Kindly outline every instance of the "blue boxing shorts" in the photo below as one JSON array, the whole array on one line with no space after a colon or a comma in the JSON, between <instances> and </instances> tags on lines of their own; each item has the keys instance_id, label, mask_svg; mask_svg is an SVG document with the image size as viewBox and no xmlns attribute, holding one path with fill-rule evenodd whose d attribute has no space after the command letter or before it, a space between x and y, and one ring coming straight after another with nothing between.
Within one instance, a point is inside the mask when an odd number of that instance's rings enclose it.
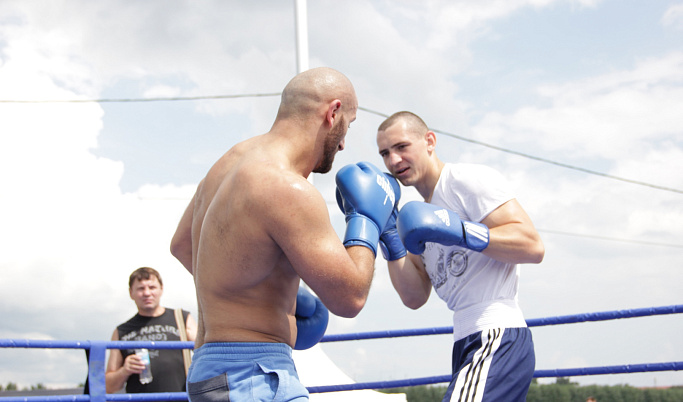
<instances>
[{"instance_id":1,"label":"blue boxing shorts","mask_svg":"<svg viewBox=\"0 0 683 402\"><path fill-rule=\"evenodd\" d=\"M531 331L527 328L497 328L477 332L455 342L453 349L453 375L443 401L472 402L489 402L493 401L524 402L534 373L535 363L535 356Z\"/></svg>"},{"instance_id":2,"label":"blue boxing shorts","mask_svg":"<svg viewBox=\"0 0 683 402\"><path fill-rule=\"evenodd\" d=\"M206 343L196 350L188 373L187 390L190 402L260 401L264 400L281 401L308 401L308 390L300 383L292 357L292 347L282 343Z\"/></svg>"}]
</instances>

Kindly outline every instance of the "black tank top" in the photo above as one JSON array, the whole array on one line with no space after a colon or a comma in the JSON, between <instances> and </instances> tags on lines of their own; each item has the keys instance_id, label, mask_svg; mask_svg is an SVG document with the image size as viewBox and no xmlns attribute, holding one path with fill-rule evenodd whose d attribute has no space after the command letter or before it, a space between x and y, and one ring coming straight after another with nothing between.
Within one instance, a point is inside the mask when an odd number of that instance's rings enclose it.
<instances>
[{"instance_id":1,"label":"black tank top","mask_svg":"<svg viewBox=\"0 0 683 402\"><path fill-rule=\"evenodd\" d=\"M140 383L138 374L133 374L127 379L126 393L171 392L185 392L185 375L183 358L181 349L149 349L153 379L151 383L145 384ZM160 317L147 317L137 314L128 321L117 327L120 341L180 341L179 331L177 327L173 309L165 308L165 312ZM135 349L121 349L124 361L128 355L135 353ZM183 320L186 322L189 315L188 311L183 310Z\"/></svg>"}]
</instances>

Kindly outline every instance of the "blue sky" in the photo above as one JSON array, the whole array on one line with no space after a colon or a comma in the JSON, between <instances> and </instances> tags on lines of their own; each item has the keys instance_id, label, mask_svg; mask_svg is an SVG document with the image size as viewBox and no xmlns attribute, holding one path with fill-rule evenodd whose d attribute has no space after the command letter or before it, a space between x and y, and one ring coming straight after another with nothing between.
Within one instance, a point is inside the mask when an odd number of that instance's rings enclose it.
<instances>
[{"instance_id":1,"label":"blue sky","mask_svg":"<svg viewBox=\"0 0 683 402\"><path fill-rule=\"evenodd\" d=\"M518 198L541 232L548 252L542 265L523 265L519 299L527 318L679 304L682 273L677 268L683 256L683 119L683 1L550 0L480 1L350 1L342 4L325 0L308 3L309 66L331 66L345 73L355 85L361 107L385 114L408 109L421 115L432 129L558 162L677 190L660 190L567 169L438 134L438 154L444 161L486 163L509 177ZM128 273L141 265L157 267L165 278L164 304L197 310L191 278L170 255L167 247L179 218L198 181L221 154L236 142L269 130L278 107L278 97L109 103L0 103L0 245L0 307L5 323L0 329L0 338L59 339L108 339L115 326L135 312L126 290ZM295 73L294 2L180 1L67 1L50 3L12 0L0 3L0 100L129 99L278 93ZM677 315L534 329L538 369L682 361L681 322ZM337 365L359 382L448 374L450 370L450 336L419 339L354 342L322 346ZM328 333L450 325L450 313L435 296L419 311L405 309L391 288L384 261L379 257L367 307L353 320L332 317ZM0 383L67 385L84 381L84 357L75 351L0 350ZM380 165L374 134L383 117L360 110L331 174L314 176L314 182L329 203L331 220L341 235L344 223L334 201L334 172L346 164L364 160ZM683 376L676 372L572 378L583 384L681 385ZM404 201L416 198L415 192L404 188ZM593 236L631 241L598 240Z\"/></svg>"}]
</instances>

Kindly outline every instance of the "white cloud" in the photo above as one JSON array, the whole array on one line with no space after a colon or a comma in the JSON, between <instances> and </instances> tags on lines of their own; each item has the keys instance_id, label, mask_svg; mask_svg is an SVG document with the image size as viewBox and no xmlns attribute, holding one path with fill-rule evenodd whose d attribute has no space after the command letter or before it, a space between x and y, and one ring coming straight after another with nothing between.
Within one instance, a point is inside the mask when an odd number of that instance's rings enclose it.
<instances>
[{"instance_id":1,"label":"white cloud","mask_svg":"<svg viewBox=\"0 0 683 402\"><path fill-rule=\"evenodd\" d=\"M181 92L180 88L167 85L157 85L152 87L145 90L142 97L149 98L158 98L173 97L180 96Z\"/></svg>"},{"instance_id":2,"label":"white cloud","mask_svg":"<svg viewBox=\"0 0 683 402\"><path fill-rule=\"evenodd\" d=\"M669 7L665 12L661 20L663 25L665 26L674 28L675 30L679 30L683 29L683 4L674 4Z\"/></svg>"},{"instance_id":3,"label":"white cloud","mask_svg":"<svg viewBox=\"0 0 683 402\"><path fill-rule=\"evenodd\" d=\"M55 338L68 339L108 339L117 322L101 321L103 316L123 318L133 314L134 306L127 296L127 277L132 270L143 265L151 265L160 270L167 284L166 302L194 310L194 291L191 278L170 255L168 248L171 236L193 189L152 186L143 187L138 194L123 194L118 185L124 170L123 163L93 156L92 152L102 126L103 111L97 103L5 103L0 108L0 169L3 173L0 177L0 219L2 226L0 241L4 246L0 258L2 309L8 323L2 336L35 339ZM84 94L64 89L81 87L71 82L87 82L87 73L75 80L61 80L60 71L80 72L80 62L43 54L44 49L28 46L19 30L16 37L11 31L7 39L10 44L0 66L0 84L5 99L76 99ZM37 376L31 366L14 367L12 376L2 377L26 384L75 382L74 372L54 369L60 361L85 370L85 360L81 352L74 357L62 351L50 351L42 355L43 368L55 376ZM30 324L16 318L20 316L30 320ZM93 88L80 88L91 94ZM14 357L6 361L21 361Z\"/></svg>"},{"instance_id":4,"label":"white cloud","mask_svg":"<svg viewBox=\"0 0 683 402\"><path fill-rule=\"evenodd\" d=\"M489 141L516 144L535 144L557 156L552 158L568 163L570 158L598 158L613 161L636 158L663 139L682 130L677 111L683 109L683 54L673 53L661 58L651 59L641 62L632 70L613 73L558 85L544 85L538 89L539 93L551 103L549 107L528 106L520 109L510 116L490 112L474 130L478 137Z\"/></svg>"}]
</instances>

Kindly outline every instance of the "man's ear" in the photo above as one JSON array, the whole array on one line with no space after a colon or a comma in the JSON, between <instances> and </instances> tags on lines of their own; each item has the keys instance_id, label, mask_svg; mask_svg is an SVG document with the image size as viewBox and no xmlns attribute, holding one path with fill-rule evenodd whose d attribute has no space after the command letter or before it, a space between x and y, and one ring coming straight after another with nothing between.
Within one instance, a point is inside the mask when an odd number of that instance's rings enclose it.
<instances>
[{"instance_id":1,"label":"man's ear","mask_svg":"<svg viewBox=\"0 0 683 402\"><path fill-rule=\"evenodd\" d=\"M435 149L436 143L436 136L434 132L432 131L428 131L425 135L425 139L427 146L428 151L431 152Z\"/></svg>"},{"instance_id":2,"label":"man's ear","mask_svg":"<svg viewBox=\"0 0 683 402\"><path fill-rule=\"evenodd\" d=\"M334 123L337 117L341 110L342 103L340 99L335 99L329 103L327 111L325 118L326 122L329 124L330 128L334 126Z\"/></svg>"}]
</instances>

